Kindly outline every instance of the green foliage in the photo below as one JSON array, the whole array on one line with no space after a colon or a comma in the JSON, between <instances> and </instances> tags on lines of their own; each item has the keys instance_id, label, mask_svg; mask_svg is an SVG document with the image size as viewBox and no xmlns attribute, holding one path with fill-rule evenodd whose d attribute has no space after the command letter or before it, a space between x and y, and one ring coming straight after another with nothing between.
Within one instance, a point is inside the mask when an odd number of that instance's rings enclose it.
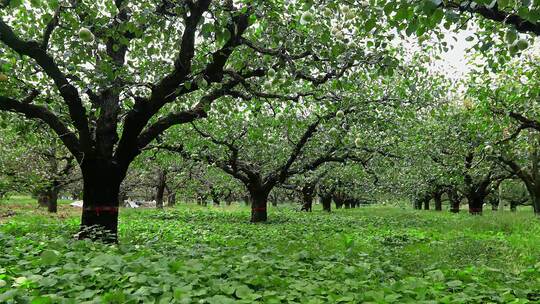
<instances>
[{"instance_id":1,"label":"green foliage","mask_svg":"<svg viewBox=\"0 0 540 304\"><path fill-rule=\"evenodd\" d=\"M85 241L74 241L70 235L77 231L77 219L69 218L63 221L32 215L18 215L0 227L0 302L5 303L194 303L357 303L361 302L384 303L487 303L533 303L537 300L540 283L540 254L537 249L540 244L540 223L528 213L489 213L482 217L405 211L400 209L370 207L340 211L332 214L295 212L287 207L273 209L272 222L265 225L252 225L244 222L249 210L237 207L204 209L183 206L164 212L152 210L123 210L120 245L107 245Z\"/></svg>"}]
</instances>

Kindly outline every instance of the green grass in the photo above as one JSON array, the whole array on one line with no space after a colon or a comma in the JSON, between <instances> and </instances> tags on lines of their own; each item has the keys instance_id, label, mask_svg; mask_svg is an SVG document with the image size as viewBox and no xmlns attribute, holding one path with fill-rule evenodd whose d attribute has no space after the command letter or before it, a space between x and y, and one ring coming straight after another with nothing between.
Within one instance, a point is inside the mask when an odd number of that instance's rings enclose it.
<instances>
[{"instance_id":1,"label":"green grass","mask_svg":"<svg viewBox=\"0 0 540 304\"><path fill-rule=\"evenodd\" d=\"M9 205L14 206L12 205L31 206L37 206L37 202L36 198L33 198L28 195L14 195L2 200L0 200L0 205ZM73 202L74 201L70 200L59 199L58 202L59 205L64 205L69 204Z\"/></svg>"},{"instance_id":2,"label":"green grass","mask_svg":"<svg viewBox=\"0 0 540 304\"><path fill-rule=\"evenodd\" d=\"M298 212L289 207L271 208L269 224L248 224L249 211L246 207L208 208L182 205L177 208L163 211L149 210L122 210L120 222L120 245L109 245L73 240L72 235L76 233L79 219L75 215L63 218L21 211L0 226L0 286L0 303L308 303L540 303L540 222L528 212L487 213L483 216L405 210L392 207L370 207L339 211L328 214L317 211L309 214Z\"/></svg>"}]
</instances>

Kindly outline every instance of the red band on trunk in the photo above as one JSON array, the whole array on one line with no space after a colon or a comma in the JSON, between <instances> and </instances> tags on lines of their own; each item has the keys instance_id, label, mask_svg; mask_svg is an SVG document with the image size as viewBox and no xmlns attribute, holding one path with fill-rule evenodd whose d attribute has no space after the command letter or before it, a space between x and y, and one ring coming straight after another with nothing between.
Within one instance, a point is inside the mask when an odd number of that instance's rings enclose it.
<instances>
[{"instance_id":1,"label":"red band on trunk","mask_svg":"<svg viewBox=\"0 0 540 304\"><path fill-rule=\"evenodd\" d=\"M265 207L261 207L259 208L252 208L252 211L256 211L254 212L261 211L265 211L268 209Z\"/></svg>"},{"instance_id":2,"label":"red band on trunk","mask_svg":"<svg viewBox=\"0 0 540 304\"><path fill-rule=\"evenodd\" d=\"M469 211L474 213L481 212L482 212L482 208L469 208Z\"/></svg>"},{"instance_id":3,"label":"red band on trunk","mask_svg":"<svg viewBox=\"0 0 540 304\"><path fill-rule=\"evenodd\" d=\"M85 211L94 212L99 216L100 213L108 213L113 214L118 213L119 208L117 207L104 206L102 207L88 207L84 209Z\"/></svg>"}]
</instances>

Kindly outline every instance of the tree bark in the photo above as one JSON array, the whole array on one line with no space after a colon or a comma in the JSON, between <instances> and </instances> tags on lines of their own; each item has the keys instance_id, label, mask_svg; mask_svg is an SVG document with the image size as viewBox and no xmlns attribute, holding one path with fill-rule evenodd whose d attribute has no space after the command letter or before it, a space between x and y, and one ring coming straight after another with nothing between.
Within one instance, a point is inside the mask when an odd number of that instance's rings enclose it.
<instances>
[{"instance_id":1,"label":"tree bark","mask_svg":"<svg viewBox=\"0 0 540 304\"><path fill-rule=\"evenodd\" d=\"M313 201L314 195L314 187L310 186L306 186L302 191L302 204L301 211L311 212L312 210Z\"/></svg>"},{"instance_id":2,"label":"tree bark","mask_svg":"<svg viewBox=\"0 0 540 304\"><path fill-rule=\"evenodd\" d=\"M341 195L334 195L333 198L335 203L336 209L341 209L343 207L343 203L344 203L341 197L339 196Z\"/></svg>"},{"instance_id":3,"label":"tree bark","mask_svg":"<svg viewBox=\"0 0 540 304\"><path fill-rule=\"evenodd\" d=\"M254 223L262 222L266 222L268 217L267 212L267 205L269 192L263 189L256 188L252 188L249 192L250 192L251 207L251 222Z\"/></svg>"},{"instance_id":4,"label":"tree bark","mask_svg":"<svg viewBox=\"0 0 540 304\"><path fill-rule=\"evenodd\" d=\"M164 170L159 169L158 172L158 179L156 187L156 194L155 198L156 202L156 208L161 209L163 209L164 203L163 205L164 200L164 196L166 185L166 171Z\"/></svg>"},{"instance_id":5,"label":"tree bark","mask_svg":"<svg viewBox=\"0 0 540 304\"><path fill-rule=\"evenodd\" d=\"M535 187L533 193L530 194L532 202L532 205L534 213L536 216L540 216L540 187Z\"/></svg>"},{"instance_id":6,"label":"tree bark","mask_svg":"<svg viewBox=\"0 0 540 304\"><path fill-rule=\"evenodd\" d=\"M459 213L460 211L460 202L461 200L457 191L458 190L452 189L447 192L450 202L450 212L455 213Z\"/></svg>"},{"instance_id":7,"label":"tree bark","mask_svg":"<svg viewBox=\"0 0 540 304\"><path fill-rule=\"evenodd\" d=\"M434 194L434 198L435 208L436 211L442 211L442 193L440 192L438 192Z\"/></svg>"},{"instance_id":8,"label":"tree bark","mask_svg":"<svg viewBox=\"0 0 540 304\"><path fill-rule=\"evenodd\" d=\"M323 211L330 212L331 212L331 210L332 196L328 194L325 194L320 196L322 207L323 205Z\"/></svg>"},{"instance_id":9,"label":"tree bark","mask_svg":"<svg viewBox=\"0 0 540 304\"><path fill-rule=\"evenodd\" d=\"M468 197L469 212L471 215L482 215L483 209L483 205L484 201L483 197L475 195L472 195Z\"/></svg>"},{"instance_id":10,"label":"tree bark","mask_svg":"<svg viewBox=\"0 0 540 304\"><path fill-rule=\"evenodd\" d=\"M424 199L423 203L424 205L424 210L430 210L430 200L431 199L428 198Z\"/></svg>"},{"instance_id":11,"label":"tree bark","mask_svg":"<svg viewBox=\"0 0 540 304\"><path fill-rule=\"evenodd\" d=\"M99 240L108 243L116 243L118 239L117 235L118 231L119 199L120 185L125 176L126 170L121 169L104 161L95 161L87 160L81 165L81 169L83 176L83 208L79 235L79 239L86 239Z\"/></svg>"}]
</instances>

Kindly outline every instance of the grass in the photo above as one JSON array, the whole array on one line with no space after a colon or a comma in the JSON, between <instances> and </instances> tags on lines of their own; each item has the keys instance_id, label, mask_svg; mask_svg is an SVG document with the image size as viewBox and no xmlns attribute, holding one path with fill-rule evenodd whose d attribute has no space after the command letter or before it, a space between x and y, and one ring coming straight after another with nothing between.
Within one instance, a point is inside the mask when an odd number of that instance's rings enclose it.
<instances>
[{"instance_id":1,"label":"grass","mask_svg":"<svg viewBox=\"0 0 540 304\"><path fill-rule=\"evenodd\" d=\"M31 208L16 207L16 213L0 225L0 287L0 303L305 303L540 303L540 222L528 212L488 212L483 216L407 210L394 207L369 207L338 211L328 214L321 212L301 213L288 206L271 208L269 224L248 224L249 210L242 206L214 208L185 205L163 211L151 210L122 210L120 222L120 245L109 245L73 240L72 236L77 230L79 219L77 210L63 204L60 208L61 216L51 216ZM13 204L3 204L0 211L12 208Z\"/></svg>"}]
</instances>

